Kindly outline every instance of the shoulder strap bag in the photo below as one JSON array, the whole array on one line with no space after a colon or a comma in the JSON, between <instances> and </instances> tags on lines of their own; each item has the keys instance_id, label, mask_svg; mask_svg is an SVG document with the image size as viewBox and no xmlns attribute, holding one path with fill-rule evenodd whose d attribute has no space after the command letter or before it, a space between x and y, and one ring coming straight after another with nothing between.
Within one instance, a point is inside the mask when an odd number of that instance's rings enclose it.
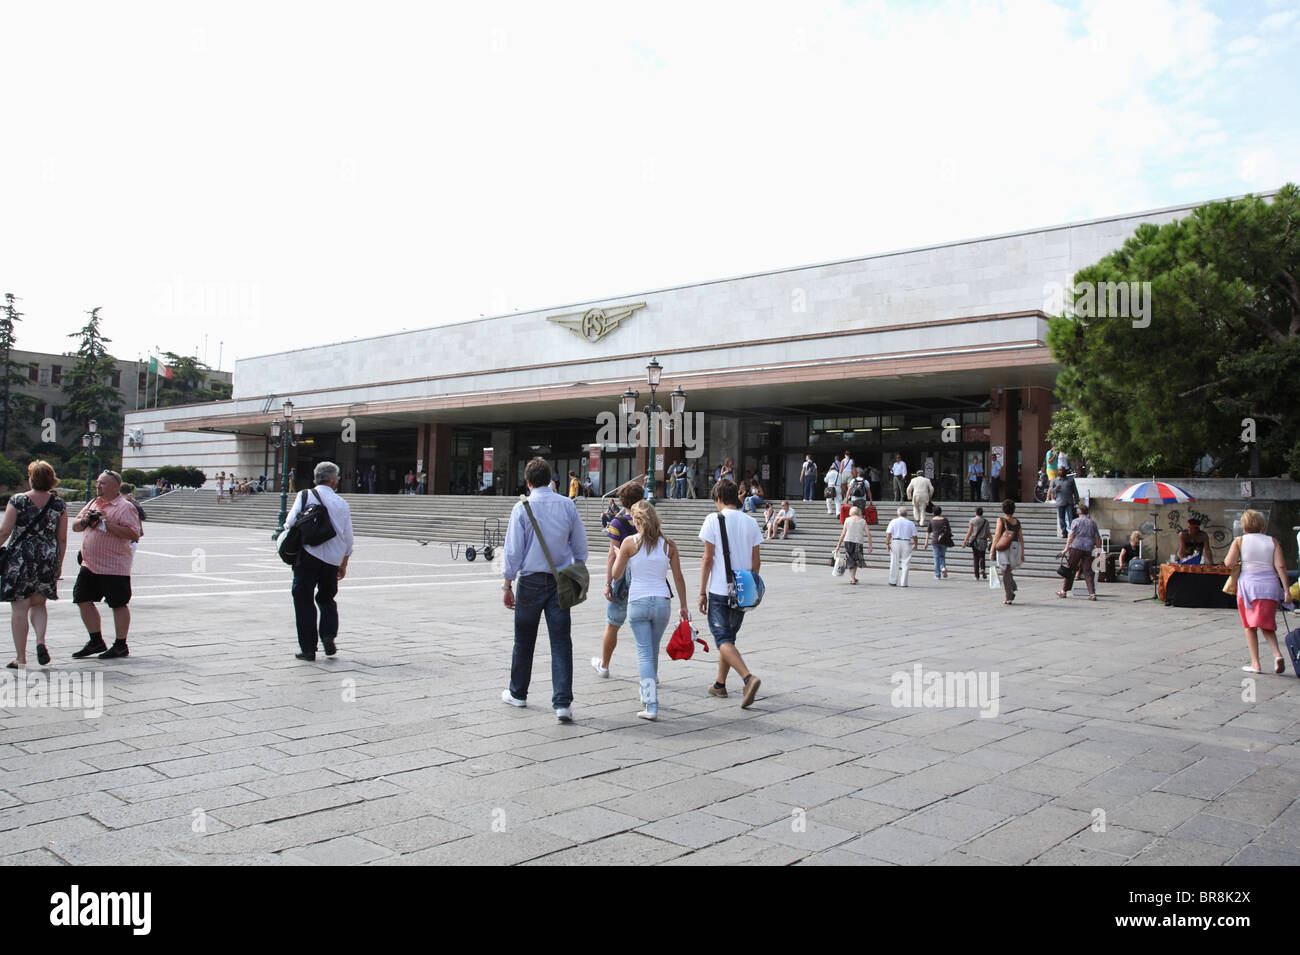
<instances>
[{"instance_id":1,"label":"shoulder strap bag","mask_svg":"<svg viewBox=\"0 0 1300 955\"><path fill-rule=\"evenodd\" d=\"M760 576L750 571L733 571L730 560L728 536L724 511L719 511L717 515L722 544L724 567L728 590L727 599L729 608L743 612L753 609L759 605L765 592L765 586Z\"/></svg>"},{"instance_id":2,"label":"shoulder strap bag","mask_svg":"<svg viewBox=\"0 0 1300 955\"><path fill-rule=\"evenodd\" d=\"M24 527L22 532L5 547L0 547L0 576L6 570L8 557L13 548L17 547L43 519L53 502L56 496L51 490L46 503L41 509L35 518Z\"/></svg>"},{"instance_id":3,"label":"shoulder strap bag","mask_svg":"<svg viewBox=\"0 0 1300 955\"><path fill-rule=\"evenodd\" d=\"M520 497L557 585L557 596L561 608L568 609L582 602L587 598L589 586L589 572L584 562L575 561L561 570L557 570L546 542L526 497Z\"/></svg>"}]
</instances>

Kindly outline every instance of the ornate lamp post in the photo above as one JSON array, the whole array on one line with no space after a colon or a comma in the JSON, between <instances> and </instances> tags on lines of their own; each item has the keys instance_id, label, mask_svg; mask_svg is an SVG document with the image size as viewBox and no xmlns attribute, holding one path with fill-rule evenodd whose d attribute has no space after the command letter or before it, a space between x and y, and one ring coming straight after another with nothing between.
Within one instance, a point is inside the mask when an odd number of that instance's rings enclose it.
<instances>
[{"instance_id":1,"label":"ornate lamp post","mask_svg":"<svg viewBox=\"0 0 1300 955\"><path fill-rule=\"evenodd\" d=\"M645 499L652 504L655 500L655 475L656 467L654 441L655 415L659 410L655 400L655 393L661 383L662 367L654 357L646 368L648 385L650 390L650 403L646 406L648 450L648 470ZM629 388L624 393L621 399L621 405L624 416L629 418L636 410L636 404L640 393ZM672 411L675 417L684 411L686 395L680 386L672 394Z\"/></svg>"},{"instance_id":2,"label":"ornate lamp post","mask_svg":"<svg viewBox=\"0 0 1300 955\"><path fill-rule=\"evenodd\" d=\"M82 435L82 443L87 452L86 500L91 502L94 498L91 493L95 462L95 454L102 444L102 435L97 430L97 422L94 418L88 421L88 433Z\"/></svg>"},{"instance_id":3,"label":"ornate lamp post","mask_svg":"<svg viewBox=\"0 0 1300 955\"><path fill-rule=\"evenodd\" d=\"M278 419L272 421L271 426L272 443L275 448L282 449L282 458L280 479L281 487L281 505L277 528L273 533L273 539L277 538L284 528L287 517L288 457L289 446L296 446L303 430L302 417L294 418L292 401L286 400L283 407L284 424Z\"/></svg>"}]
</instances>

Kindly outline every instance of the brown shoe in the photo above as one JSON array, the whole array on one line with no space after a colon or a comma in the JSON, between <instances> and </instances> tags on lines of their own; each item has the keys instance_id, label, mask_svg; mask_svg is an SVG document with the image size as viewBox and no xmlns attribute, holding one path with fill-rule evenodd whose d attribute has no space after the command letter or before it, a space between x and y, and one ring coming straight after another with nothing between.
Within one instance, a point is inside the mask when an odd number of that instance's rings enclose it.
<instances>
[{"instance_id":1,"label":"brown shoe","mask_svg":"<svg viewBox=\"0 0 1300 955\"><path fill-rule=\"evenodd\" d=\"M711 684L708 691L710 695L722 698L728 698L728 693L725 686L720 688L715 684Z\"/></svg>"},{"instance_id":2,"label":"brown shoe","mask_svg":"<svg viewBox=\"0 0 1300 955\"><path fill-rule=\"evenodd\" d=\"M747 708L752 705L756 697L757 692L761 684L761 680L758 677L751 674L751 678L744 686L744 693L741 705L741 708Z\"/></svg>"}]
</instances>

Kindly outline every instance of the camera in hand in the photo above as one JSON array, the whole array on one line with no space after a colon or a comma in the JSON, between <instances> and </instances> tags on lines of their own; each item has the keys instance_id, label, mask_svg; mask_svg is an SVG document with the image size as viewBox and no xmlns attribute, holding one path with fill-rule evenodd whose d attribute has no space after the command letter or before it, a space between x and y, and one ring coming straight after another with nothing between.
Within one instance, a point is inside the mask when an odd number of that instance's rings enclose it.
<instances>
[{"instance_id":1,"label":"camera in hand","mask_svg":"<svg viewBox=\"0 0 1300 955\"><path fill-rule=\"evenodd\" d=\"M84 522L87 527L93 527L97 526L102 518L102 512L95 509L93 509L87 512Z\"/></svg>"}]
</instances>

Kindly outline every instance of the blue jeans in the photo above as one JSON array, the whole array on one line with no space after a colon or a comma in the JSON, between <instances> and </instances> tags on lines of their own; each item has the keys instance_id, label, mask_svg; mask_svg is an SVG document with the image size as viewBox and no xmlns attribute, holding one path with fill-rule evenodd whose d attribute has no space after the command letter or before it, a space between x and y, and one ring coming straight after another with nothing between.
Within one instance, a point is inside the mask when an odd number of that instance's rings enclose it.
<instances>
[{"instance_id":1,"label":"blue jeans","mask_svg":"<svg viewBox=\"0 0 1300 955\"><path fill-rule=\"evenodd\" d=\"M932 543L934 568L935 577L939 580L941 571L947 571L946 558L947 546L940 544Z\"/></svg>"},{"instance_id":2,"label":"blue jeans","mask_svg":"<svg viewBox=\"0 0 1300 955\"><path fill-rule=\"evenodd\" d=\"M551 663L553 687L552 706L567 707L572 703L573 668L570 609L560 608L555 578L549 573L525 575L518 578L516 595L514 644L509 690L516 699L526 700L532 673L533 656L541 616L545 613L551 649Z\"/></svg>"},{"instance_id":3,"label":"blue jeans","mask_svg":"<svg viewBox=\"0 0 1300 955\"><path fill-rule=\"evenodd\" d=\"M679 499L683 499L686 497L687 483L687 479L684 477L680 477L675 480L676 498Z\"/></svg>"},{"instance_id":4,"label":"blue jeans","mask_svg":"<svg viewBox=\"0 0 1300 955\"><path fill-rule=\"evenodd\" d=\"M623 578L613 582L612 589L615 595L614 599L607 601L606 620L607 624L619 628L626 622L628 607L627 596L630 588L631 578L630 567L625 569ZM622 594L621 598L617 595Z\"/></svg>"},{"instance_id":5,"label":"blue jeans","mask_svg":"<svg viewBox=\"0 0 1300 955\"><path fill-rule=\"evenodd\" d=\"M670 616L670 603L667 597L650 596L629 602L627 619L634 635L640 680L640 697L649 713L657 716L657 667L660 644Z\"/></svg>"},{"instance_id":6,"label":"blue jeans","mask_svg":"<svg viewBox=\"0 0 1300 955\"><path fill-rule=\"evenodd\" d=\"M815 477L808 475L803 478L803 500L810 501L814 499L815 487Z\"/></svg>"},{"instance_id":7,"label":"blue jeans","mask_svg":"<svg viewBox=\"0 0 1300 955\"><path fill-rule=\"evenodd\" d=\"M754 512L757 506L764 504L764 500L761 496L755 495L750 496L745 498L743 511L750 512Z\"/></svg>"},{"instance_id":8,"label":"blue jeans","mask_svg":"<svg viewBox=\"0 0 1300 955\"><path fill-rule=\"evenodd\" d=\"M727 597L709 592L707 602L707 614L708 624L716 646L728 642L735 643L738 631L744 619L744 612L730 608L727 603Z\"/></svg>"},{"instance_id":9,"label":"blue jeans","mask_svg":"<svg viewBox=\"0 0 1300 955\"><path fill-rule=\"evenodd\" d=\"M1059 528L1062 534L1068 535L1069 531L1069 527L1077 515L1074 504L1057 507Z\"/></svg>"}]
</instances>

